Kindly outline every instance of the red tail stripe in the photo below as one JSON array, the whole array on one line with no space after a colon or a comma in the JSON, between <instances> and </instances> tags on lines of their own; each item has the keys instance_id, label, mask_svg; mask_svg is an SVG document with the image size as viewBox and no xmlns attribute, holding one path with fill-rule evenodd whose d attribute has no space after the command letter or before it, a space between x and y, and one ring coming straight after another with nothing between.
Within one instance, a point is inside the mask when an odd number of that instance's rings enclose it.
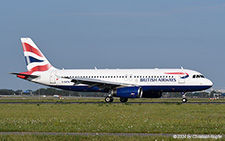
<instances>
[{"instance_id":1,"label":"red tail stripe","mask_svg":"<svg viewBox=\"0 0 225 141\"><path fill-rule=\"evenodd\" d=\"M26 74L30 75L34 72L37 71L45 71L49 70L50 67L53 67L49 64L41 66L37 66L33 68L27 72L22 72L19 74ZM17 77L24 79L27 79L29 77L21 75L17 75Z\"/></svg>"},{"instance_id":2,"label":"red tail stripe","mask_svg":"<svg viewBox=\"0 0 225 141\"><path fill-rule=\"evenodd\" d=\"M50 67L52 67L51 64L47 64L42 66L37 66L33 68L30 70L28 70L32 72L39 71L45 71L49 70Z\"/></svg>"},{"instance_id":3,"label":"red tail stripe","mask_svg":"<svg viewBox=\"0 0 225 141\"><path fill-rule=\"evenodd\" d=\"M24 52L31 52L41 57L43 57L42 53L37 49L33 47L29 44L25 43L22 43L23 48Z\"/></svg>"}]
</instances>

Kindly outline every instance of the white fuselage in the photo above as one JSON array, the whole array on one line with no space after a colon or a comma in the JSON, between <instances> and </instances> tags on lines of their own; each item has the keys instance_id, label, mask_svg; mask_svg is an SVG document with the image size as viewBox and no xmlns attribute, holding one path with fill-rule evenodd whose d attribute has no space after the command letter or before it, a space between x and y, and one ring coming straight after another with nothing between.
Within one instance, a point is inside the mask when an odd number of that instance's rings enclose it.
<instances>
[{"instance_id":1,"label":"white fuselage","mask_svg":"<svg viewBox=\"0 0 225 141\"><path fill-rule=\"evenodd\" d=\"M88 69L66 70L51 69L48 71L43 73L41 72L34 72L33 75L39 75L40 77L31 81L46 85L63 89L78 91L98 91L100 90L90 88L84 84L76 84L69 79L74 79L78 78L87 79L110 82L114 82L123 84L143 87L143 91L153 91L168 92L172 91L176 92L181 92L194 91L203 90L211 87L212 83L209 79L205 78L202 74L196 71L185 69Z\"/></svg>"}]
</instances>

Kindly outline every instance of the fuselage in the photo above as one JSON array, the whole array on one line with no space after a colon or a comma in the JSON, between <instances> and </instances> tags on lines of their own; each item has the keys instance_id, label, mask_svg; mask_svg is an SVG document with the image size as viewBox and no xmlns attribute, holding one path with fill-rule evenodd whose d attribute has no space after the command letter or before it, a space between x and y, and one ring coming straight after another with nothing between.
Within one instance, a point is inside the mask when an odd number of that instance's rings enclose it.
<instances>
[{"instance_id":1,"label":"fuselage","mask_svg":"<svg viewBox=\"0 0 225 141\"><path fill-rule=\"evenodd\" d=\"M34 72L33 75L39 75L40 77L31 81L46 85L63 89L76 91L87 92L107 92L107 90L102 90L97 87L90 87L84 84L77 84L77 85L69 80L72 79L81 78L85 79L98 80L109 82L113 82L130 85L142 87L144 92L146 91L163 92L181 92L198 91L207 89L212 86L212 82L206 78L199 72L187 69L86 69L68 70L64 70L52 69L45 73L39 72ZM70 78L70 79L65 79L65 77Z\"/></svg>"}]
</instances>

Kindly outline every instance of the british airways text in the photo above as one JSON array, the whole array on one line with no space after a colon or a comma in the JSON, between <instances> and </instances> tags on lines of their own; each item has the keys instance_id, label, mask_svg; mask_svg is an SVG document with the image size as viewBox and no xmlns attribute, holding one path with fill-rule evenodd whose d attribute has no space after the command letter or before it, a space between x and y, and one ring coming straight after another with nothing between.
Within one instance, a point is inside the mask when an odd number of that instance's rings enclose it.
<instances>
[{"instance_id":1,"label":"british airways text","mask_svg":"<svg viewBox=\"0 0 225 141\"><path fill-rule=\"evenodd\" d=\"M174 78L142 78L141 77L140 82L176 82L176 79Z\"/></svg>"}]
</instances>

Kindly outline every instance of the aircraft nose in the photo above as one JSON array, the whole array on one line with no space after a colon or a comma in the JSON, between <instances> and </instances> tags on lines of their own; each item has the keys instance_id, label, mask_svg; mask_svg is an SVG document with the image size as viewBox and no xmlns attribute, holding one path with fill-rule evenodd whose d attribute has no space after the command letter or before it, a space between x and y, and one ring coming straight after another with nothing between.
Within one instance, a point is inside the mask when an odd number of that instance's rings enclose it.
<instances>
[{"instance_id":1,"label":"aircraft nose","mask_svg":"<svg viewBox=\"0 0 225 141\"><path fill-rule=\"evenodd\" d=\"M209 88L213 86L213 82L211 80L207 79L206 80L206 85L210 87Z\"/></svg>"}]
</instances>

